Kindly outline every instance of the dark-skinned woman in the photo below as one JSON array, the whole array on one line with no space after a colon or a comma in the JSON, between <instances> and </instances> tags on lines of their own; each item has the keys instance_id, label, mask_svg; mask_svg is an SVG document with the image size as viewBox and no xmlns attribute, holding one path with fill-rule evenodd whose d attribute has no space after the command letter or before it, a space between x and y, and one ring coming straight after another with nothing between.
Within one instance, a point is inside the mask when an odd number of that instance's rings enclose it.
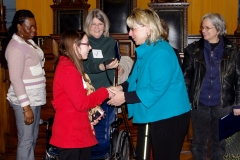
<instances>
[{"instance_id":1,"label":"dark-skinned woman","mask_svg":"<svg viewBox=\"0 0 240 160\"><path fill-rule=\"evenodd\" d=\"M4 48L4 51L10 78L11 83L7 95L7 99L14 111L15 115L17 129L18 133L17 160L34 160L34 151L36 143L38 137L41 106L46 103L46 94L45 73L43 69L44 63L44 55L42 50L36 45L32 39L36 34L36 22L34 16L32 12L28 10L18 10L15 14L13 19L12 24L8 31L8 35L6 39L6 48Z\"/></svg>"}]
</instances>

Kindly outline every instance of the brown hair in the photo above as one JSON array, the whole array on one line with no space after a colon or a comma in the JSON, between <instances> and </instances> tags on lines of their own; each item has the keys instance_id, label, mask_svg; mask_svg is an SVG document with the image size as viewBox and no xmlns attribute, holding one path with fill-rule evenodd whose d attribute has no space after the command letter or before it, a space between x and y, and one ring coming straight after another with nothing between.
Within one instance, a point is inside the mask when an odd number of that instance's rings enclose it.
<instances>
[{"instance_id":1,"label":"brown hair","mask_svg":"<svg viewBox=\"0 0 240 160\"><path fill-rule=\"evenodd\" d=\"M82 39L85 34L85 32L82 32L80 33L74 30L67 30L61 34L59 46L58 50L58 54L56 57L55 61L54 70L55 70L57 65L59 61L59 57L62 56L68 57L71 61L72 60L75 65L77 69L83 77L85 81L88 81L84 75L83 60L79 60L76 54L75 53L75 49L74 51L73 44L75 43L79 46Z\"/></svg>"},{"instance_id":2,"label":"brown hair","mask_svg":"<svg viewBox=\"0 0 240 160\"><path fill-rule=\"evenodd\" d=\"M167 35L168 38L169 35L169 29L168 24L163 20L165 19L160 18L160 22L163 28ZM167 37L166 41L169 41Z\"/></svg>"}]
</instances>

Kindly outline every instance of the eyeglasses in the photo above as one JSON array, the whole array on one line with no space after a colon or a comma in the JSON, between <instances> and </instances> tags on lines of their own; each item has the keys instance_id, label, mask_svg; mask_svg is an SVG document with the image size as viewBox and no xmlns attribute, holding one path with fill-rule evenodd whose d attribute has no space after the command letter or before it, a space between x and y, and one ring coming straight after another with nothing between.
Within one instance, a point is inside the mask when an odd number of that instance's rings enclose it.
<instances>
[{"instance_id":1,"label":"eyeglasses","mask_svg":"<svg viewBox=\"0 0 240 160\"><path fill-rule=\"evenodd\" d=\"M103 27L105 25L103 23L99 23L99 24L92 23L91 26L94 27Z\"/></svg>"},{"instance_id":2,"label":"eyeglasses","mask_svg":"<svg viewBox=\"0 0 240 160\"><path fill-rule=\"evenodd\" d=\"M88 43L80 43L78 44L83 45L90 46L90 44Z\"/></svg>"},{"instance_id":3,"label":"eyeglasses","mask_svg":"<svg viewBox=\"0 0 240 160\"><path fill-rule=\"evenodd\" d=\"M130 28L131 31L133 31L137 29L137 28L144 27L143 25L139 26Z\"/></svg>"},{"instance_id":4,"label":"eyeglasses","mask_svg":"<svg viewBox=\"0 0 240 160\"><path fill-rule=\"evenodd\" d=\"M216 27L210 27L212 28L208 27L205 27L201 26L200 29L203 30L205 29L207 31L214 28Z\"/></svg>"}]
</instances>

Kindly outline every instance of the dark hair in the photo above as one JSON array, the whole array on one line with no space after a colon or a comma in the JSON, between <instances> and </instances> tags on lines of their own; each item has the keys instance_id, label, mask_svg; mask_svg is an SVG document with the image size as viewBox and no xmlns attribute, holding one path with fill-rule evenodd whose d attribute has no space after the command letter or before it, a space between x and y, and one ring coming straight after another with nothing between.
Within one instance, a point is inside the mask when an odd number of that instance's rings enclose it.
<instances>
[{"instance_id":1,"label":"dark hair","mask_svg":"<svg viewBox=\"0 0 240 160\"><path fill-rule=\"evenodd\" d=\"M78 70L83 77L85 81L88 81L84 75L83 60L79 60L73 48L73 44L76 43L77 46L80 46L80 43L83 37L83 36L87 33L83 32L80 33L74 30L66 30L61 34L58 51L58 54L55 59L54 70L55 70L57 65L59 61L60 56L65 56L72 60Z\"/></svg>"},{"instance_id":2,"label":"dark hair","mask_svg":"<svg viewBox=\"0 0 240 160\"><path fill-rule=\"evenodd\" d=\"M168 39L169 33L169 27L167 23L166 23L164 19L160 18L160 20L161 24L167 35L166 41L170 42L169 41Z\"/></svg>"},{"instance_id":3,"label":"dark hair","mask_svg":"<svg viewBox=\"0 0 240 160\"><path fill-rule=\"evenodd\" d=\"M6 39L3 42L1 58L1 66L5 68L7 68L7 62L5 56L5 52L8 44L12 38L13 34L18 32L17 26L18 24L22 25L25 21L26 18L34 18L34 14L31 11L27 10L18 10L15 14L13 19L12 21L12 25L8 28L7 35Z\"/></svg>"}]
</instances>

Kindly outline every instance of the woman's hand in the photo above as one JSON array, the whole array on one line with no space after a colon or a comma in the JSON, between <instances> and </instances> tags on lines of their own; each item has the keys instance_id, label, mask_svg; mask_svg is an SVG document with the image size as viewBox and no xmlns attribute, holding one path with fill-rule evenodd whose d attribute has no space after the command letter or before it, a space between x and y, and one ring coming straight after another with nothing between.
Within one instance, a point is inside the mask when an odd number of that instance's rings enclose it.
<instances>
[{"instance_id":1,"label":"woman's hand","mask_svg":"<svg viewBox=\"0 0 240 160\"><path fill-rule=\"evenodd\" d=\"M26 125L29 125L33 123L34 121L34 115L32 110L30 106L29 105L24 107L23 107L24 121Z\"/></svg>"},{"instance_id":2,"label":"woman's hand","mask_svg":"<svg viewBox=\"0 0 240 160\"><path fill-rule=\"evenodd\" d=\"M118 67L119 63L117 59L114 59L110 64L106 65L106 69L113 69Z\"/></svg>"},{"instance_id":3,"label":"woman's hand","mask_svg":"<svg viewBox=\"0 0 240 160\"><path fill-rule=\"evenodd\" d=\"M110 69L113 69L118 67L119 63L117 59L114 59L112 62L107 65L106 64L106 69L105 66L105 65L101 63L100 65L99 63L99 68L102 72L103 71Z\"/></svg>"},{"instance_id":4,"label":"woman's hand","mask_svg":"<svg viewBox=\"0 0 240 160\"><path fill-rule=\"evenodd\" d=\"M121 85L117 85L119 86L111 86L107 88L109 90L114 93L118 91L122 91L123 89Z\"/></svg>"},{"instance_id":5,"label":"woman's hand","mask_svg":"<svg viewBox=\"0 0 240 160\"><path fill-rule=\"evenodd\" d=\"M117 86L111 86L107 88L109 95L109 97L110 99L114 97L116 92L124 90L123 89L121 85Z\"/></svg>"},{"instance_id":6,"label":"woman's hand","mask_svg":"<svg viewBox=\"0 0 240 160\"><path fill-rule=\"evenodd\" d=\"M119 64L118 69L118 78L121 77L121 76L124 72L124 70Z\"/></svg>"},{"instance_id":7,"label":"woman's hand","mask_svg":"<svg viewBox=\"0 0 240 160\"><path fill-rule=\"evenodd\" d=\"M125 99L124 92L120 91L114 92L115 95L106 103L113 106L119 106L125 102Z\"/></svg>"}]
</instances>

